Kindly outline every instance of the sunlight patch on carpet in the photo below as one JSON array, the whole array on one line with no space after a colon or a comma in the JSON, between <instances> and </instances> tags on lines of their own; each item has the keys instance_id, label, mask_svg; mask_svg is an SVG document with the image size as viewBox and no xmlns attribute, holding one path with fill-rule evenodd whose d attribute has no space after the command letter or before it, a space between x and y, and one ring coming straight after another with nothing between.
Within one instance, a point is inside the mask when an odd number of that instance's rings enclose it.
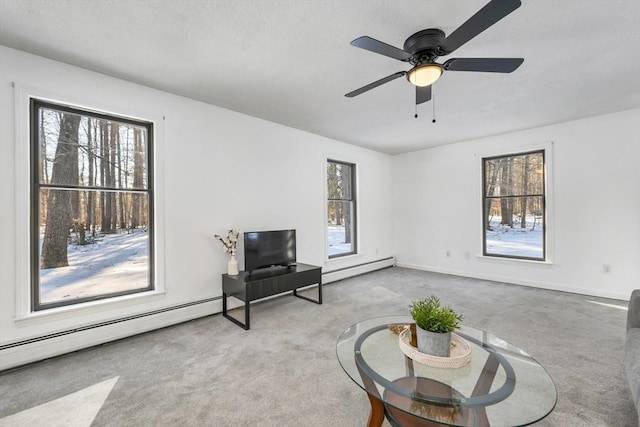
<instances>
[{"instance_id":1,"label":"sunlight patch on carpet","mask_svg":"<svg viewBox=\"0 0 640 427\"><path fill-rule=\"evenodd\" d=\"M46 425L50 427L90 427L119 378L114 377L65 396L37 406L0 419L0 424L4 427L16 427Z\"/></svg>"},{"instance_id":2,"label":"sunlight patch on carpet","mask_svg":"<svg viewBox=\"0 0 640 427\"><path fill-rule=\"evenodd\" d=\"M623 306L612 304L605 303L594 301L587 300L587 302L603 306L619 309L625 311L629 310L627 306Z\"/></svg>"}]
</instances>

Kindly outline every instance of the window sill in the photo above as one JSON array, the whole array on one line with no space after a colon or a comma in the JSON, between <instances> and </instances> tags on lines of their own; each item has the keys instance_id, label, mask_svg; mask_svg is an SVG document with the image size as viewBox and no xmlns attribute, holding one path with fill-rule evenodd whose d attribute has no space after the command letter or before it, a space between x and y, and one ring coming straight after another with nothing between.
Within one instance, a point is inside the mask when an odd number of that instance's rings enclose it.
<instances>
[{"instance_id":1,"label":"window sill","mask_svg":"<svg viewBox=\"0 0 640 427\"><path fill-rule=\"evenodd\" d=\"M519 264L533 266L540 266L544 268L550 268L554 265L551 260L541 261L525 259L510 258L502 257L496 257L481 255L476 255L476 259L482 261L498 263L507 264Z\"/></svg>"},{"instance_id":2,"label":"window sill","mask_svg":"<svg viewBox=\"0 0 640 427\"><path fill-rule=\"evenodd\" d=\"M342 261L349 260L353 260L351 259L362 257L362 254L358 253L353 253L355 254L351 254L337 257L329 258L325 259L325 264L329 265L332 264L336 264Z\"/></svg>"},{"instance_id":3,"label":"window sill","mask_svg":"<svg viewBox=\"0 0 640 427\"><path fill-rule=\"evenodd\" d=\"M164 290L151 291L94 301L67 306L59 307L33 312L18 315L14 320L16 324L27 325L45 323L55 320L63 320L69 318L76 318L82 315L100 313L159 300L164 298L166 293Z\"/></svg>"}]
</instances>

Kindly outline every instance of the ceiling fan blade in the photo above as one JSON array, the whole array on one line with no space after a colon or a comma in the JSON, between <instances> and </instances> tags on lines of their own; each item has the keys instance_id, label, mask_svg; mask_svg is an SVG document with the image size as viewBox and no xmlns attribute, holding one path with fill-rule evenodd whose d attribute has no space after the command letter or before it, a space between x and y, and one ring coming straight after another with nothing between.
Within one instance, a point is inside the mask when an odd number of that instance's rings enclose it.
<instances>
[{"instance_id":1,"label":"ceiling fan blade","mask_svg":"<svg viewBox=\"0 0 640 427\"><path fill-rule=\"evenodd\" d=\"M443 41L440 47L444 54L449 54L451 53L476 36L521 6L521 0L492 0L487 4L452 33Z\"/></svg>"},{"instance_id":2,"label":"ceiling fan blade","mask_svg":"<svg viewBox=\"0 0 640 427\"><path fill-rule=\"evenodd\" d=\"M351 45L376 53L402 61L408 61L412 56L412 55L400 49L367 36L362 36L352 41Z\"/></svg>"},{"instance_id":3,"label":"ceiling fan blade","mask_svg":"<svg viewBox=\"0 0 640 427\"><path fill-rule=\"evenodd\" d=\"M432 89L430 84L429 86L421 87L416 86L416 103L417 105L428 101L432 98Z\"/></svg>"},{"instance_id":4,"label":"ceiling fan blade","mask_svg":"<svg viewBox=\"0 0 640 427\"><path fill-rule=\"evenodd\" d=\"M401 71L376 81L346 94L345 96L351 98L377 87L381 85L396 79L405 75L406 75L406 71Z\"/></svg>"},{"instance_id":5,"label":"ceiling fan blade","mask_svg":"<svg viewBox=\"0 0 640 427\"><path fill-rule=\"evenodd\" d=\"M524 59L522 58L454 58L447 61L443 64L443 69L451 71L465 71L486 72L509 73L514 71L523 63Z\"/></svg>"}]
</instances>

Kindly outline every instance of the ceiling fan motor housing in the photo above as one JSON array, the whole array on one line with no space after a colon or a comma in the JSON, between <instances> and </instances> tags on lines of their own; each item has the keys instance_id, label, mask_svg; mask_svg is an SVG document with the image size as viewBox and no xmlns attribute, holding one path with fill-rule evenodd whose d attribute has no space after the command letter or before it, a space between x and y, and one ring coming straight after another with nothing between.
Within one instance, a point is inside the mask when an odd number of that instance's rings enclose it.
<instances>
[{"instance_id":1,"label":"ceiling fan motor housing","mask_svg":"<svg viewBox=\"0 0 640 427\"><path fill-rule=\"evenodd\" d=\"M425 61L434 61L439 55L439 47L445 38L445 33L439 29L427 29L418 32L410 36L404 43L404 51L405 51L413 55L410 61L415 65L419 64Z\"/></svg>"}]
</instances>

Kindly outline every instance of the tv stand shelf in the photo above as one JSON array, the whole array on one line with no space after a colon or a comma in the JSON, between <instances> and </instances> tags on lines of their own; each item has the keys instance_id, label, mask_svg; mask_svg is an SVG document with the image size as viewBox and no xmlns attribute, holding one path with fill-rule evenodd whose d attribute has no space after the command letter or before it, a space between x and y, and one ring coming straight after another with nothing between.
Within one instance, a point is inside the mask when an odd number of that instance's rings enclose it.
<instances>
[{"instance_id":1,"label":"tv stand shelf","mask_svg":"<svg viewBox=\"0 0 640 427\"><path fill-rule=\"evenodd\" d=\"M246 330L250 329L250 302L256 300L286 292L293 291L294 296L322 305L322 284L321 267L298 263L294 266L257 270L250 274L245 271L240 271L238 275L222 274L223 296L223 316ZM240 310L241 306L228 311L227 300L230 296L244 302L244 316L239 317L231 315L231 311ZM310 286L317 283L317 298L315 299L300 294L297 289Z\"/></svg>"}]
</instances>

